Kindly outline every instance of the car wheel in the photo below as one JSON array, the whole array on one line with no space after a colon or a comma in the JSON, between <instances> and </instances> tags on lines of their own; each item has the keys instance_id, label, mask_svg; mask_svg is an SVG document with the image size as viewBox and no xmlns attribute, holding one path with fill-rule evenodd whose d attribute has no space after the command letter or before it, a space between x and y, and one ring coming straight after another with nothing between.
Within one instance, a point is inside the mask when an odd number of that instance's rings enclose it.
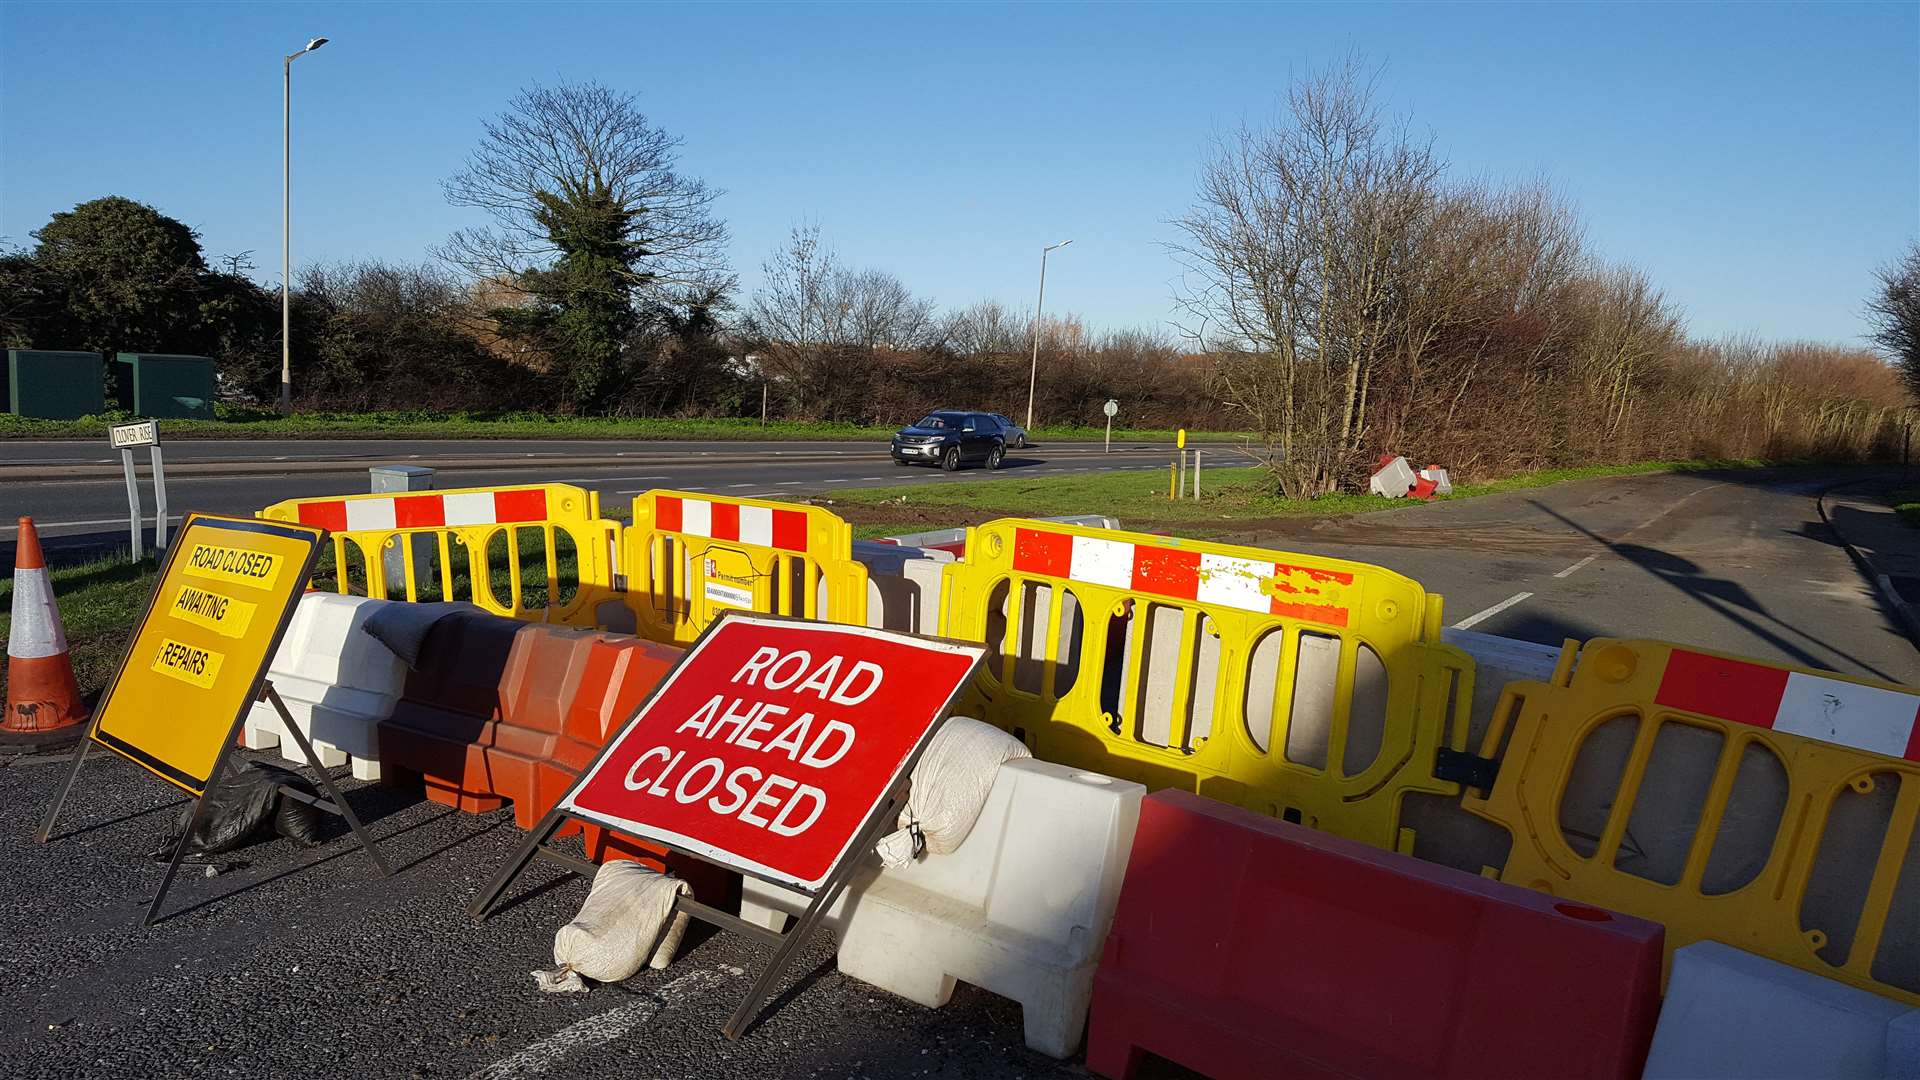
<instances>
[{"instance_id":1,"label":"car wheel","mask_svg":"<svg viewBox=\"0 0 1920 1080\"><path fill-rule=\"evenodd\" d=\"M953 472L958 470L960 466L960 452L958 446L946 448L941 458L941 467L948 472Z\"/></svg>"},{"instance_id":2,"label":"car wheel","mask_svg":"<svg viewBox=\"0 0 1920 1080\"><path fill-rule=\"evenodd\" d=\"M1016 444L1016 448L1023 449L1027 447L1027 438L1024 433L1018 437Z\"/></svg>"},{"instance_id":3,"label":"car wheel","mask_svg":"<svg viewBox=\"0 0 1920 1080\"><path fill-rule=\"evenodd\" d=\"M996 444L990 451L986 461L986 467L990 470L997 470L1001 465L1004 455L1004 448Z\"/></svg>"}]
</instances>

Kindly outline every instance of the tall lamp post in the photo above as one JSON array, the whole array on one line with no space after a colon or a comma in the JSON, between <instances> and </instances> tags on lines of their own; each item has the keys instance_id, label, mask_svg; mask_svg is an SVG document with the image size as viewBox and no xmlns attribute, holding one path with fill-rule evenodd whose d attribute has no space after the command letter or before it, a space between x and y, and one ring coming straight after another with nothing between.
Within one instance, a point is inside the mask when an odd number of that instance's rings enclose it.
<instances>
[{"instance_id":1,"label":"tall lamp post","mask_svg":"<svg viewBox=\"0 0 1920 1080\"><path fill-rule=\"evenodd\" d=\"M283 65L283 248L282 271L282 367L280 384L279 407L282 414L290 413L291 406L290 325L290 120L291 64L295 59L326 44L329 39L316 36L303 49L285 57Z\"/></svg>"},{"instance_id":2,"label":"tall lamp post","mask_svg":"<svg viewBox=\"0 0 1920 1080\"><path fill-rule=\"evenodd\" d=\"M1030 433L1034 422L1034 412L1035 390L1037 383L1037 361L1042 328L1041 318L1044 302L1044 293L1047 255L1052 251L1070 245L1073 240L1068 240L1043 248L1039 285L1039 294L1036 304L1036 313L1033 330L1032 358L1030 372L1029 399L1026 416L1026 427Z\"/></svg>"}]
</instances>

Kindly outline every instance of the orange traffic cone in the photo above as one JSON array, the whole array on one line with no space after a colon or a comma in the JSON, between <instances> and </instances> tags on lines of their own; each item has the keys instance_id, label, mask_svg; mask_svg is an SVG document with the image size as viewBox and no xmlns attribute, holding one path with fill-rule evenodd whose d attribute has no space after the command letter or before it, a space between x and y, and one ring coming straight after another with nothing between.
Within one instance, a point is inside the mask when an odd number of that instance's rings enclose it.
<instances>
[{"instance_id":1,"label":"orange traffic cone","mask_svg":"<svg viewBox=\"0 0 1920 1080\"><path fill-rule=\"evenodd\" d=\"M79 694L62 622L37 533L31 517L20 517L17 537L10 631L7 646L8 679L5 713L0 716L0 742L47 744L77 737L90 714Z\"/></svg>"}]
</instances>

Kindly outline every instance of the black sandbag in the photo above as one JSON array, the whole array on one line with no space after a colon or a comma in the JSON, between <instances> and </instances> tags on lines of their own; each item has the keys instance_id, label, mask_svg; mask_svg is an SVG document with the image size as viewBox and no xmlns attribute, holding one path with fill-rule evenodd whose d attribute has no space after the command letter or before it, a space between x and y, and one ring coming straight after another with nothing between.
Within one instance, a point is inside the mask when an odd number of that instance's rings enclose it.
<instances>
[{"instance_id":1,"label":"black sandbag","mask_svg":"<svg viewBox=\"0 0 1920 1080\"><path fill-rule=\"evenodd\" d=\"M228 852L271 830L305 843L318 842L315 808L280 795L282 783L312 796L314 788L298 773L263 763L249 762L230 768L202 799L207 805L193 836L187 842L188 857ZM157 861L170 861L181 837L192 821L195 807L190 804L149 856ZM305 814L283 811L283 804L299 807Z\"/></svg>"}]
</instances>

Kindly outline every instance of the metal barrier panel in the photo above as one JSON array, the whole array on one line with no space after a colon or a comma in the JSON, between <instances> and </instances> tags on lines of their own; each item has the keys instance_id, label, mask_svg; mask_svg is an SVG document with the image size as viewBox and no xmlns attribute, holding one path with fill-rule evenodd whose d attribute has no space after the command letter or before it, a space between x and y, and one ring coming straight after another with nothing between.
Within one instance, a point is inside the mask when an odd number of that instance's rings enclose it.
<instances>
[{"instance_id":1,"label":"metal barrier panel","mask_svg":"<svg viewBox=\"0 0 1920 1080\"><path fill-rule=\"evenodd\" d=\"M1501 879L1663 922L1670 950L1712 939L1914 1005L1920 1000L1920 693L1900 686L1768 664L1656 642L1599 639L1586 644L1570 673L1564 664L1553 682L1509 684L1480 751L1488 757L1506 748L1492 789L1469 791L1464 808L1506 828L1514 839Z\"/></svg>"},{"instance_id":2,"label":"metal barrier panel","mask_svg":"<svg viewBox=\"0 0 1920 1080\"><path fill-rule=\"evenodd\" d=\"M866 568L852 557L852 527L830 512L811 506L655 489L633 498L633 523L622 540L625 565L631 568L632 588L627 597L641 636L669 644L689 644L725 609L790 615L852 625L866 625L868 578Z\"/></svg>"},{"instance_id":3,"label":"metal barrier panel","mask_svg":"<svg viewBox=\"0 0 1920 1080\"><path fill-rule=\"evenodd\" d=\"M1464 749L1475 668L1465 653L1440 643L1441 602L1407 577L1361 563L1028 520L999 520L971 530L966 561L947 566L941 625L949 636L987 642L994 650L962 708L1022 737L1038 757L1144 783L1149 789L1180 788L1389 849L1411 851L1414 836L1401 822L1402 802L1410 792L1457 797L1459 784L1434 775L1439 752Z\"/></svg>"},{"instance_id":4,"label":"metal barrier panel","mask_svg":"<svg viewBox=\"0 0 1920 1080\"><path fill-rule=\"evenodd\" d=\"M336 592L407 601L466 600L493 614L533 621L590 627L597 625L600 604L619 599L625 585L619 574L618 523L600 519L597 493L562 483L395 494L359 495L287 500L260 510L258 517L320 525L331 532L331 557L316 575L316 585Z\"/></svg>"}]
</instances>

